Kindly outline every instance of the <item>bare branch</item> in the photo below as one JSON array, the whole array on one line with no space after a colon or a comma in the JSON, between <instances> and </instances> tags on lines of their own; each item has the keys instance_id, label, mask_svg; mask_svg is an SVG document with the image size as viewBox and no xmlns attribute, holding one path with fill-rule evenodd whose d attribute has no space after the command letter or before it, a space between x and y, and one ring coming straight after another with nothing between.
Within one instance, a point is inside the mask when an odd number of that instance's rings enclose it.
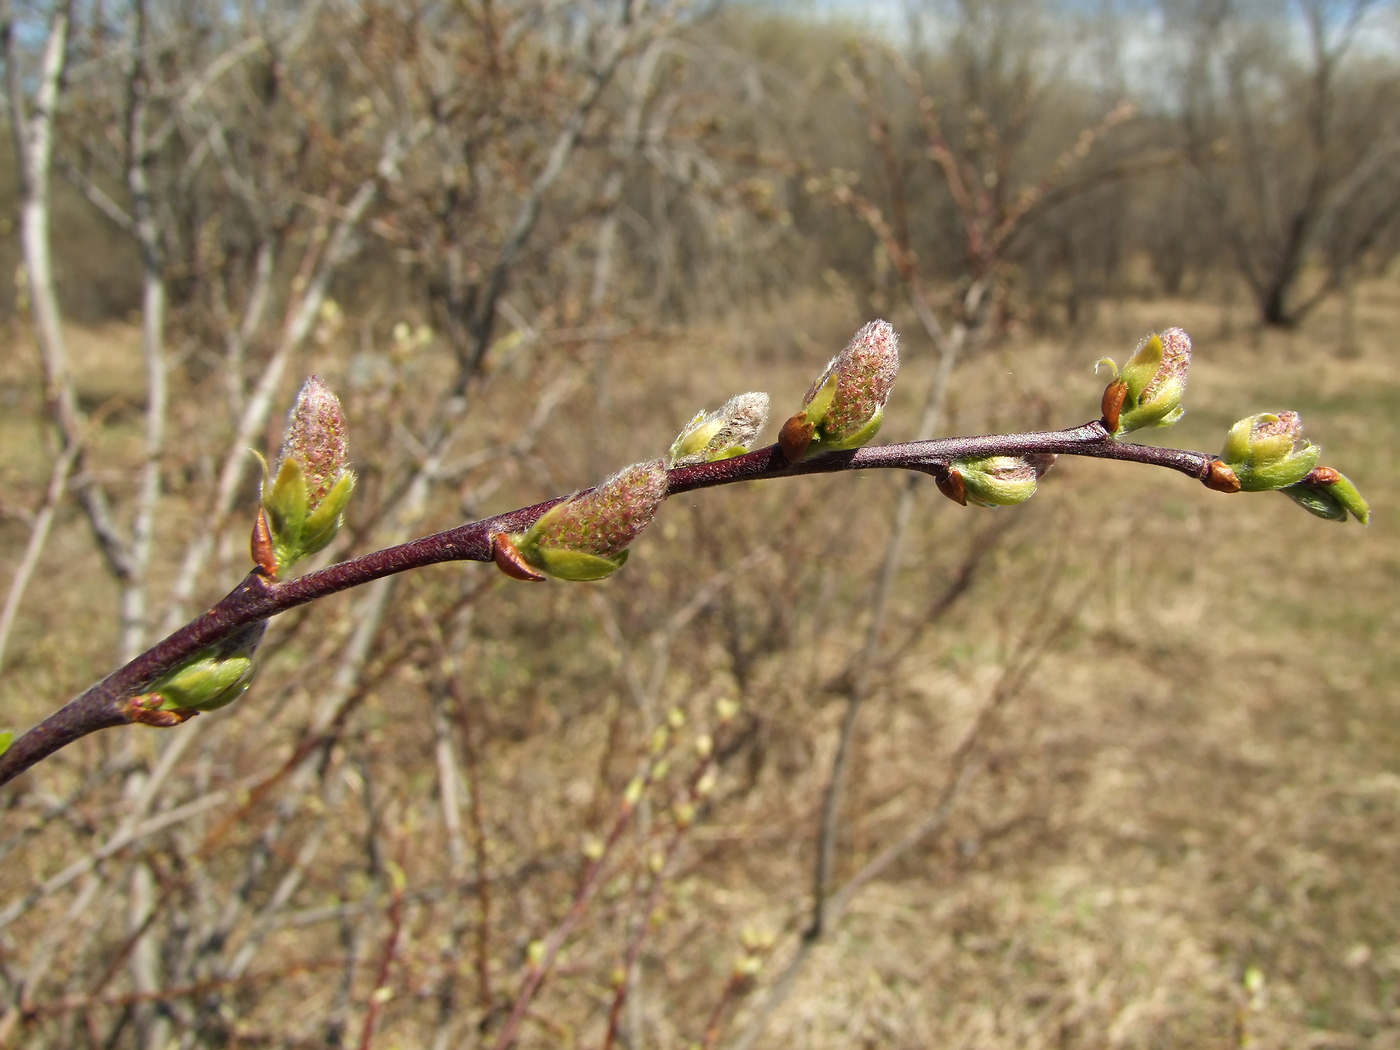
<instances>
[{"instance_id":1,"label":"bare branch","mask_svg":"<svg viewBox=\"0 0 1400 1050\"><path fill-rule=\"evenodd\" d=\"M284 582L274 582L253 571L217 605L111 675L15 741L0 758L0 785L37 762L88 733L134 721L129 701L182 661L276 614L338 592L413 569L449 561L494 561L493 535L524 530L564 497L560 497L378 551ZM1100 420L1070 430L920 441L824 454L797 464L789 463L777 445L729 460L678 468L670 472L668 495L722 485L776 478L867 469L908 469L941 477L955 458L1068 454L1162 466L1204 482L1216 457L1203 453L1140 445L1112 440Z\"/></svg>"}]
</instances>

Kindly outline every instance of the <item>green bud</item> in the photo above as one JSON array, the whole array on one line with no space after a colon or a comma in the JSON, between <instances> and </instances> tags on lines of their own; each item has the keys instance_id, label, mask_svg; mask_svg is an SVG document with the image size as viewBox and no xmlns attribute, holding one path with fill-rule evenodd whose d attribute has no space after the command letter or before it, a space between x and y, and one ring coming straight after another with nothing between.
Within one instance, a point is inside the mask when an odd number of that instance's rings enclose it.
<instances>
[{"instance_id":1,"label":"green bud","mask_svg":"<svg viewBox=\"0 0 1400 1050\"><path fill-rule=\"evenodd\" d=\"M1346 521L1349 515L1365 525L1369 524L1369 505L1352 482L1331 467L1319 466L1309 473L1302 481L1280 490L1310 512L1329 520Z\"/></svg>"},{"instance_id":2,"label":"green bud","mask_svg":"<svg viewBox=\"0 0 1400 1050\"><path fill-rule=\"evenodd\" d=\"M868 443L878 432L899 366L897 333L888 322L872 321L858 331L849 345L833 359L807 392L802 410L785 424L785 436L795 422L810 438L810 443L783 441L784 452L791 459L818 452L853 449Z\"/></svg>"},{"instance_id":3,"label":"green bud","mask_svg":"<svg viewBox=\"0 0 1400 1050\"><path fill-rule=\"evenodd\" d=\"M1263 413L1238 421L1230 430L1220 458L1238 477L1241 491L1267 491L1285 488L1300 483L1317 465L1322 449L1305 441L1300 445L1303 424L1297 412L1287 411L1278 414Z\"/></svg>"},{"instance_id":4,"label":"green bud","mask_svg":"<svg viewBox=\"0 0 1400 1050\"><path fill-rule=\"evenodd\" d=\"M346 467L348 448L345 419L339 400L315 375L306 381L291 412L274 479L263 483L262 508L265 514L266 537L262 535L262 522L254 532L254 558L271 576L327 546L337 533L356 478Z\"/></svg>"},{"instance_id":5,"label":"green bud","mask_svg":"<svg viewBox=\"0 0 1400 1050\"><path fill-rule=\"evenodd\" d=\"M1038 454L1026 457L998 456L954 460L950 466L947 480L939 488L956 501L985 507L1008 506L1024 502L1036 493L1038 480L1055 460L1053 455Z\"/></svg>"},{"instance_id":6,"label":"green bud","mask_svg":"<svg viewBox=\"0 0 1400 1050\"><path fill-rule=\"evenodd\" d=\"M9 748L13 742L15 735L13 730L0 730L0 755L3 755Z\"/></svg>"},{"instance_id":7,"label":"green bud","mask_svg":"<svg viewBox=\"0 0 1400 1050\"><path fill-rule=\"evenodd\" d=\"M251 658L244 656L233 656L223 659L212 657L198 657L160 680L149 691L162 697L161 710L189 710L210 711L224 706L241 695L251 682L253 671Z\"/></svg>"},{"instance_id":8,"label":"green bud","mask_svg":"<svg viewBox=\"0 0 1400 1050\"><path fill-rule=\"evenodd\" d=\"M1098 363L1110 365L1116 378L1105 393L1105 420L1114 436L1149 427L1161 427L1174 424L1185 414L1180 405L1185 389L1192 348L1189 336L1181 328L1173 328L1145 337L1120 372L1111 359L1104 358Z\"/></svg>"},{"instance_id":9,"label":"green bud","mask_svg":"<svg viewBox=\"0 0 1400 1050\"><path fill-rule=\"evenodd\" d=\"M766 393L750 392L730 398L718 411L698 413L686 426L673 443L668 454L668 465L673 468L726 459L748 452L767 421L770 400Z\"/></svg>"},{"instance_id":10,"label":"green bud","mask_svg":"<svg viewBox=\"0 0 1400 1050\"><path fill-rule=\"evenodd\" d=\"M222 642L199 653L158 680L147 692L143 706L149 710L190 712L215 710L233 701L247 689L252 680L255 669L252 657L265 631L265 622L258 622L244 628Z\"/></svg>"},{"instance_id":11,"label":"green bud","mask_svg":"<svg viewBox=\"0 0 1400 1050\"><path fill-rule=\"evenodd\" d=\"M665 463L658 458L625 468L590 490L574 496L548 510L528 531L507 537L519 558L528 566L548 576L571 581L591 581L605 578L627 561L627 547L650 522L667 494L667 477Z\"/></svg>"}]
</instances>

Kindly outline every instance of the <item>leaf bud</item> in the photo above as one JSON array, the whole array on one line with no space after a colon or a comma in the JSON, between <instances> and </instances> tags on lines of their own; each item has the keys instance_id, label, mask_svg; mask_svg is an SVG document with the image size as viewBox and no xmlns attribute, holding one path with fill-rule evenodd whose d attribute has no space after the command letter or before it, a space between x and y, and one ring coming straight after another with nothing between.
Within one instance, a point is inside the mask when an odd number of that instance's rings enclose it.
<instances>
[{"instance_id":1,"label":"leaf bud","mask_svg":"<svg viewBox=\"0 0 1400 1050\"><path fill-rule=\"evenodd\" d=\"M761 392L748 392L731 398L714 412L700 412L688 423L672 444L667 459L668 465L673 468L726 459L749 452L766 423L769 409L769 395Z\"/></svg>"},{"instance_id":2,"label":"leaf bud","mask_svg":"<svg viewBox=\"0 0 1400 1050\"><path fill-rule=\"evenodd\" d=\"M950 464L946 478L937 479L940 491L962 505L969 503L985 507L1008 506L1024 502L1036 493L1038 481L1054 462L1055 456L1046 454L1035 454L1026 457L1004 456L958 459Z\"/></svg>"},{"instance_id":3,"label":"leaf bud","mask_svg":"<svg viewBox=\"0 0 1400 1050\"><path fill-rule=\"evenodd\" d=\"M265 631L265 623L259 622L242 629L222 642L198 653L157 680L142 697L137 707L147 712L177 712L185 714L212 711L224 706L241 696L251 683L255 670L252 657Z\"/></svg>"},{"instance_id":4,"label":"leaf bud","mask_svg":"<svg viewBox=\"0 0 1400 1050\"><path fill-rule=\"evenodd\" d=\"M1115 377L1104 392L1101 408L1105 425L1114 436L1149 427L1161 427L1174 424L1185 414L1180 405L1184 393L1192 349L1190 337L1181 328L1171 328L1159 333L1154 333L1142 339L1133 355L1120 371L1111 359L1104 358L1098 363L1110 365Z\"/></svg>"},{"instance_id":5,"label":"leaf bud","mask_svg":"<svg viewBox=\"0 0 1400 1050\"><path fill-rule=\"evenodd\" d=\"M763 969L764 961L761 957L745 954L736 957L733 968L734 977L749 978L756 976Z\"/></svg>"},{"instance_id":6,"label":"leaf bud","mask_svg":"<svg viewBox=\"0 0 1400 1050\"><path fill-rule=\"evenodd\" d=\"M290 415L274 479L264 478L261 509L253 533L253 556L258 565L271 577L298 561L325 548L336 535L355 482L355 474L346 468L348 449L346 421L338 398L317 376L311 376L302 387Z\"/></svg>"},{"instance_id":7,"label":"leaf bud","mask_svg":"<svg viewBox=\"0 0 1400 1050\"><path fill-rule=\"evenodd\" d=\"M1230 430L1220 458L1238 479L1241 491L1265 491L1285 488L1299 483L1318 465L1321 449L1301 439L1303 422L1297 412L1286 411L1277 414L1263 413L1240 420Z\"/></svg>"},{"instance_id":8,"label":"leaf bud","mask_svg":"<svg viewBox=\"0 0 1400 1050\"><path fill-rule=\"evenodd\" d=\"M593 488L557 504L540 517L530 529L522 533L494 536L497 563L505 570L501 552L508 552L507 562L521 572L508 572L524 579L531 570L558 579L574 581L602 580L626 563L627 548L652 519L667 494L666 466L660 458L626 467Z\"/></svg>"},{"instance_id":9,"label":"leaf bud","mask_svg":"<svg viewBox=\"0 0 1400 1050\"><path fill-rule=\"evenodd\" d=\"M1281 491L1311 513L1330 520L1346 521L1349 515L1365 525L1369 524L1369 505L1352 482L1333 468L1320 466L1313 470L1301 481L1291 486L1285 487Z\"/></svg>"},{"instance_id":10,"label":"leaf bud","mask_svg":"<svg viewBox=\"0 0 1400 1050\"><path fill-rule=\"evenodd\" d=\"M878 320L869 323L859 330L849 345L833 359L807 392L802 409L784 424L779 442L788 461L795 462L817 452L855 449L867 443L878 433L899 366L897 333L888 322Z\"/></svg>"}]
</instances>

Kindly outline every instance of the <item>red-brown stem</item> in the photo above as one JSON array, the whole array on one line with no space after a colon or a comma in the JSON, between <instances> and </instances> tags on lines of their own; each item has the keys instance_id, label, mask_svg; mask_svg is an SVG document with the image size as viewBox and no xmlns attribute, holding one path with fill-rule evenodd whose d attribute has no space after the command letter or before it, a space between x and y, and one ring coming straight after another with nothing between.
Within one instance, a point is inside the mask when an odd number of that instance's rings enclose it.
<instances>
[{"instance_id":1,"label":"red-brown stem","mask_svg":"<svg viewBox=\"0 0 1400 1050\"><path fill-rule=\"evenodd\" d=\"M401 935L404 905L405 887L402 882L397 880L388 912L390 928L379 963L365 1016L359 1050L371 1050L378 1019L384 1000L381 995L381 989L386 989L389 974Z\"/></svg>"},{"instance_id":2,"label":"red-brown stem","mask_svg":"<svg viewBox=\"0 0 1400 1050\"><path fill-rule=\"evenodd\" d=\"M629 995L631 976L639 958L642 946L665 885L665 878L693 821L678 822L668 841L661 865L652 871L647 896L639 923L628 946L622 969L623 977L615 991L602 1050L612 1050L619 1033L621 1013ZM695 805L700 802L699 784L716 761L712 751L696 768L689 779L684 797L686 804Z\"/></svg>"},{"instance_id":3,"label":"red-brown stem","mask_svg":"<svg viewBox=\"0 0 1400 1050\"><path fill-rule=\"evenodd\" d=\"M736 970L731 972L706 1022L702 1050L712 1050L718 1041L725 1012L742 987L751 980L750 976Z\"/></svg>"},{"instance_id":4,"label":"red-brown stem","mask_svg":"<svg viewBox=\"0 0 1400 1050\"><path fill-rule=\"evenodd\" d=\"M521 1024L532 1000L551 970L564 943L587 911L594 895L601 884L605 866L630 823L636 809L635 803L626 797L600 854L587 865L568 914L553 930L546 941L539 961L531 963L525 979L513 1005L511 1013L495 1043L495 1050L506 1050L514 1044ZM643 791L650 783L652 767L649 763L643 781Z\"/></svg>"},{"instance_id":5,"label":"red-brown stem","mask_svg":"<svg viewBox=\"0 0 1400 1050\"><path fill-rule=\"evenodd\" d=\"M245 628L282 612L389 575L448 561L493 561L492 534L523 531L565 497L555 498L355 558L284 582L273 582L256 569L212 608L108 676L17 739L0 758L0 786L75 740L101 729L131 723L129 701L183 661ZM1084 456L1166 467L1202 481L1209 478L1214 457L1203 453L1126 443L1112 439L1098 420L1068 430L919 441L822 454L792 465L776 444L733 459L673 469L669 475L668 496L715 486L785 477L869 469L908 468L940 478L954 459L1043 453Z\"/></svg>"},{"instance_id":6,"label":"red-brown stem","mask_svg":"<svg viewBox=\"0 0 1400 1050\"><path fill-rule=\"evenodd\" d=\"M475 944L475 966L478 978L478 1001L483 1012L490 1014L493 998L490 971L490 942L491 900L488 873L488 845L481 799L480 760L467 698L457 673L448 677L448 687L453 697L467 771L469 798L468 814L471 827L476 876L474 886L479 908L479 921Z\"/></svg>"}]
</instances>

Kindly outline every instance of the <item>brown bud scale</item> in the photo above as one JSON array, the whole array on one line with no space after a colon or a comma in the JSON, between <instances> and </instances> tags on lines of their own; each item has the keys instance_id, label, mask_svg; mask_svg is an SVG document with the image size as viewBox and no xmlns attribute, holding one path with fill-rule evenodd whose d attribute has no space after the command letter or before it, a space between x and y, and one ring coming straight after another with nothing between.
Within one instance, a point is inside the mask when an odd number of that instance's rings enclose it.
<instances>
[{"instance_id":1,"label":"brown bud scale","mask_svg":"<svg viewBox=\"0 0 1400 1050\"><path fill-rule=\"evenodd\" d=\"M169 711L160 709L165 699L158 693L145 693L136 695L127 700L124 713L131 722L158 728L171 728L182 724L200 712L192 710L183 710Z\"/></svg>"},{"instance_id":2,"label":"brown bud scale","mask_svg":"<svg viewBox=\"0 0 1400 1050\"><path fill-rule=\"evenodd\" d=\"M252 532L250 544L250 549L253 562L264 575L270 579L276 579L278 567L274 544L267 516L263 508L259 507Z\"/></svg>"},{"instance_id":3,"label":"brown bud scale","mask_svg":"<svg viewBox=\"0 0 1400 1050\"><path fill-rule=\"evenodd\" d=\"M495 563L502 573L513 579L529 582L542 582L547 578L534 570L527 564L514 544L506 533L496 533L491 536L492 552Z\"/></svg>"},{"instance_id":4,"label":"brown bud scale","mask_svg":"<svg viewBox=\"0 0 1400 1050\"><path fill-rule=\"evenodd\" d=\"M1128 390L1127 384L1121 379L1116 379L1105 388L1101 402L1102 421L1110 434L1115 433L1118 429L1122 410Z\"/></svg>"},{"instance_id":5,"label":"brown bud scale","mask_svg":"<svg viewBox=\"0 0 1400 1050\"><path fill-rule=\"evenodd\" d=\"M786 460L792 465L801 461L812 441L815 433L815 427L807 418L806 413L800 411L785 421L779 433L778 444Z\"/></svg>"},{"instance_id":6,"label":"brown bud scale","mask_svg":"<svg viewBox=\"0 0 1400 1050\"><path fill-rule=\"evenodd\" d=\"M1207 488L1229 494L1240 492L1241 486L1240 480L1233 470L1222 461L1217 459L1211 461L1208 474L1202 481Z\"/></svg>"},{"instance_id":7,"label":"brown bud scale","mask_svg":"<svg viewBox=\"0 0 1400 1050\"><path fill-rule=\"evenodd\" d=\"M935 483L942 494L962 506L966 506L966 489L961 472L950 468L945 476L935 476Z\"/></svg>"}]
</instances>

